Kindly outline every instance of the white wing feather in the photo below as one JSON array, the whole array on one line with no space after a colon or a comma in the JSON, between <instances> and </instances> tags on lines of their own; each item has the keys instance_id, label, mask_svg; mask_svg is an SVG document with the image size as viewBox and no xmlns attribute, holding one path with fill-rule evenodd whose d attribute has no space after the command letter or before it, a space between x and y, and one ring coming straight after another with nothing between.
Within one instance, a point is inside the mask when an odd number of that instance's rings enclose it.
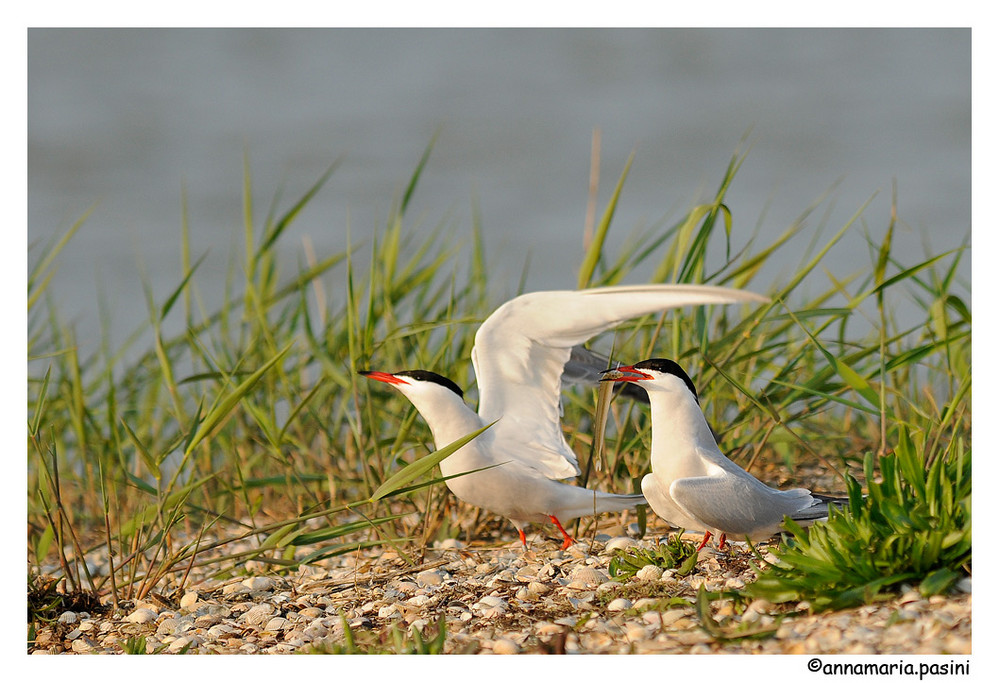
<instances>
[{"instance_id":1,"label":"white wing feather","mask_svg":"<svg viewBox=\"0 0 1000 683\"><path fill-rule=\"evenodd\" d=\"M560 479L579 474L576 457L564 439L560 423L560 389L562 372L573 347L614 326L636 317L680 306L767 301L759 295L725 288L701 285L640 285L572 291L535 292L516 297L499 307L477 331L472 355L479 393L479 414L486 422L499 421L493 428L497 442L517 443L518 447L506 450L551 479Z\"/></svg>"}]
</instances>

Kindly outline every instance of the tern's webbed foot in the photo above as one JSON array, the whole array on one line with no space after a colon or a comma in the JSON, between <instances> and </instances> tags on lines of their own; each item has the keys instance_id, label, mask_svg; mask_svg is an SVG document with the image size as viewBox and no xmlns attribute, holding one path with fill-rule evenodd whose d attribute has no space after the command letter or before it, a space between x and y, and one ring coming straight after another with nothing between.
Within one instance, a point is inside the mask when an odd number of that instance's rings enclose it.
<instances>
[{"instance_id":1,"label":"tern's webbed foot","mask_svg":"<svg viewBox=\"0 0 1000 683\"><path fill-rule=\"evenodd\" d=\"M555 524L561 533L564 539L562 545L562 549L565 550L575 543L574 539L568 534L559 521L554 515L549 515L549 519Z\"/></svg>"}]
</instances>

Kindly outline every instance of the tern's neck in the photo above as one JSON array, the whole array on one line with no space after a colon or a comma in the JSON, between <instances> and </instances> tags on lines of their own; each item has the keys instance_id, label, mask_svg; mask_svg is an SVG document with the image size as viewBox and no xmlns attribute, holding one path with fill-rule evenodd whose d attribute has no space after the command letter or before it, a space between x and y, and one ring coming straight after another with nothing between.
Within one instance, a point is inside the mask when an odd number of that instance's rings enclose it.
<instances>
[{"instance_id":1,"label":"tern's neck","mask_svg":"<svg viewBox=\"0 0 1000 683\"><path fill-rule=\"evenodd\" d=\"M653 428L652 439L652 448L654 452L677 449L685 446L696 447L716 447L715 438L699 405L692 395L678 392L649 391L649 398Z\"/></svg>"},{"instance_id":2,"label":"tern's neck","mask_svg":"<svg viewBox=\"0 0 1000 683\"><path fill-rule=\"evenodd\" d=\"M449 390L434 395L410 397L412 403L427 423L433 435L435 447L439 449L481 427L483 423L479 415L468 406L461 397Z\"/></svg>"}]
</instances>

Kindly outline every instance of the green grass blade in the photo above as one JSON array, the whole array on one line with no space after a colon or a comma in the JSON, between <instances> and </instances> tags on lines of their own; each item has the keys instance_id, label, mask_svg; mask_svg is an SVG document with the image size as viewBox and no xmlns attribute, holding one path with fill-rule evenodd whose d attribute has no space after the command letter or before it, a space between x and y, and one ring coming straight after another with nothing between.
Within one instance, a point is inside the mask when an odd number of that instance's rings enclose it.
<instances>
[{"instance_id":1,"label":"green grass blade","mask_svg":"<svg viewBox=\"0 0 1000 683\"><path fill-rule=\"evenodd\" d=\"M264 238L257 249L253 259L254 264L259 262L263 254L269 250L301 211L314 197L326 183L342 161L338 159L332 163L320 177L286 213L279 218L270 231Z\"/></svg>"},{"instance_id":2,"label":"green grass blade","mask_svg":"<svg viewBox=\"0 0 1000 683\"><path fill-rule=\"evenodd\" d=\"M370 519L363 519L303 533L297 535L288 540L287 544L295 546L309 545L325 541L360 531L370 527L375 527L385 523L406 516L406 513L402 513Z\"/></svg>"},{"instance_id":3,"label":"green grass blade","mask_svg":"<svg viewBox=\"0 0 1000 683\"><path fill-rule=\"evenodd\" d=\"M833 355L795 315L789 309L789 314L792 318L806 334L830 365L845 382L876 409L880 408L880 402L879 395L863 377L845 362Z\"/></svg>"},{"instance_id":4,"label":"green grass blade","mask_svg":"<svg viewBox=\"0 0 1000 683\"><path fill-rule=\"evenodd\" d=\"M293 345L294 341L288 343L284 348L252 374L210 410L192 437L185 450L185 458L210 434L229 417L231 412L238 402L244 398L258 381L274 366L281 360Z\"/></svg>"},{"instance_id":5,"label":"green grass blade","mask_svg":"<svg viewBox=\"0 0 1000 683\"><path fill-rule=\"evenodd\" d=\"M603 251L605 241L626 179L635 156L634 150L630 155L621 174L606 208L598 225L594 238L589 246L581 264L578 277L578 288L583 289L590 285Z\"/></svg>"},{"instance_id":6,"label":"green grass blade","mask_svg":"<svg viewBox=\"0 0 1000 683\"><path fill-rule=\"evenodd\" d=\"M30 312L39 298L45 290L51 276L50 269L58 256L96 207L92 206L79 218L73 224L54 246L45 253L41 259L29 273L28 280L28 291L27 310ZM45 278L39 283L39 277Z\"/></svg>"},{"instance_id":7,"label":"green grass blade","mask_svg":"<svg viewBox=\"0 0 1000 683\"><path fill-rule=\"evenodd\" d=\"M166 300L161 308L160 317L161 320L166 318L179 296L186 288L189 282L197 269L204 260L208 253L206 251L194 264L188 271L180 283Z\"/></svg>"},{"instance_id":8,"label":"green grass blade","mask_svg":"<svg viewBox=\"0 0 1000 683\"><path fill-rule=\"evenodd\" d=\"M381 485L375 491L370 498L370 502L375 502L385 497L429 471L444 459L490 428L496 422L493 422L463 437L432 453L409 464L391 476Z\"/></svg>"},{"instance_id":9,"label":"green grass blade","mask_svg":"<svg viewBox=\"0 0 1000 683\"><path fill-rule=\"evenodd\" d=\"M438 133L435 133L430 142L425 149L409 181L403 196L400 207L400 215L405 214L416 188L418 182L429 159L432 150L436 142Z\"/></svg>"}]
</instances>

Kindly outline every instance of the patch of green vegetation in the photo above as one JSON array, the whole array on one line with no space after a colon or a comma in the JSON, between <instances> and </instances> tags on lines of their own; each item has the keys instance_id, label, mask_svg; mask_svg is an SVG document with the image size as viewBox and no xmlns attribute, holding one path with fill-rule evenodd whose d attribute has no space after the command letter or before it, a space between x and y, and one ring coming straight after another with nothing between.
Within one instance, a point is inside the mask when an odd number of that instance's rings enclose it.
<instances>
[{"instance_id":1,"label":"patch of green vegetation","mask_svg":"<svg viewBox=\"0 0 1000 683\"><path fill-rule=\"evenodd\" d=\"M695 543L682 539L683 529L672 537L668 535L667 542L661 542L652 547L639 546L615 550L609 564L609 575L619 581L633 577L642 568L650 565L663 569L672 569L680 576L686 576L694 570L698 559L698 555Z\"/></svg>"},{"instance_id":2,"label":"patch of green vegetation","mask_svg":"<svg viewBox=\"0 0 1000 683\"><path fill-rule=\"evenodd\" d=\"M308 650L309 654L443 654L447 631L444 614L437 621L436 631L431 631L429 625L422 630L413 625L407 630L402 629L397 623L393 623L384 633L380 634L370 631L354 632L347 623L346 618L342 617L343 631L343 642L335 642L327 641Z\"/></svg>"},{"instance_id":3,"label":"patch of green vegetation","mask_svg":"<svg viewBox=\"0 0 1000 683\"><path fill-rule=\"evenodd\" d=\"M904 584L916 585L924 596L945 593L971 571L972 526L971 521L971 456L962 438L956 438L943 454L926 464L917 445L901 427L894 451L879 458L880 479L875 477L875 459L870 452L864 460L867 496L863 496L860 485L852 479L848 481L849 506L832 512L828 521L816 523L806 531L789 519L785 524L792 534L776 551L777 561L764 567L758 579L746 588L749 593L775 602L808 601L813 611L845 608L891 597L891 591Z\"/></svg>"},{"instance_id":4,"label":"patch of green vegetation","mask_svg":"<svg viewBox=\"0 0 1000 683\"><path fill-rule=\"evenodd\" d=\"M700 627L717 641L722 642L736 641L746 639L761 639L768 638L774 635L780 625L780 617L774 624L766 626L741 621L733 626L724 626L713 616L711 608L712 595L701 586L694 604Z\"/></svg>"},{"instance_id":5,"label":"patch of green vegetation","mask_svg":"<svg viewBox=\"0 0 1000 683\"><path fill-rule=\"evenodd\" d=\"M640 599L648 599L653 601L642 611L650 609L661 611L691 605L690 599L679 596L685 590L683 586L661 582L629 582L622 584L614 590L600 592L595 597L598 604L604 606L619 597L628 599L634 602Z\"/></svg>"},{"instance_id":6,"label":"patch of green vegetation","mask_svg":"<svg viewBox=\"0 0 1000 683\"><path fill-rule=\"evenodd\" d=\"M123 653L131 655L141 655L146 654L146 640L145 636L134 636L128 638L122 645Z\"/></svg>"},{"instance_id":7,"label":"patch of green vegetation","mask_svg":"<svg viewBox=\"0 0 1000 683\"><path fill-rule=\"evenodd\" d=\"M147 653L147 640L144 635L128 637L125 642L120 642L123 653L131 655L160 654L167 650L169 643L164 643ZM176 654L184 654L194 645L194 641L188 641Z\"/></svg>"}]
</instances>

